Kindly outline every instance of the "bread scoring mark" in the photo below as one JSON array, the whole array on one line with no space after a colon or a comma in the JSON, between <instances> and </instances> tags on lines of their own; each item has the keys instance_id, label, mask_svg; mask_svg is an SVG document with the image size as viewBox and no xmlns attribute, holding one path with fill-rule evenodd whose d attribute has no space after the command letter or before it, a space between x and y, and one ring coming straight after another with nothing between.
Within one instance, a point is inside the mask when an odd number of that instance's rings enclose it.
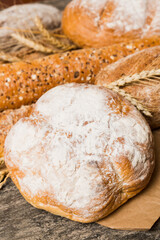
<instances>
[{"instance_id":1,"label":"bread scoring mark","mask_svg":"<svg viewBox=\"0 0 160 240\"><path fill-rule=\"evenodd\" d=\"M76 7L86 9L86 14L91 17L92 17L94 26L103 31L106 29L113 31L115 35L122 35L132 31L139 31L143 36L147 36L147 34L150 30L153 33L159 32L160 26L160 2L156 0L129 0L131 1L125 0L80 0L81 1L74 0L69 6L76 9Z\"/></svg>"}]
</instances>

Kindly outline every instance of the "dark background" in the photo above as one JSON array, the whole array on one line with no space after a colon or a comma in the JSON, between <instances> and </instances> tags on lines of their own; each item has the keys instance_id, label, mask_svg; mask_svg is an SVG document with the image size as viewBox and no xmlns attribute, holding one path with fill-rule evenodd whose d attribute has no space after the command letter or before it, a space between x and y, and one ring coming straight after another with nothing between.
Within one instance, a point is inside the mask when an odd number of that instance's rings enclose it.
<instances>
[{"instance_id":1,"label":"dark background","mask_svg":"<svg viewBox=\"0 0 160 240\"><path fill-rule=\"evenodd\" d=\"M160 220L156 222L150 231L125 231L113 230L102 226L95 223L87 224L83 224L75 222L69 220L35 208L25 201L9 178L6 185L0 192L0 240L85 240L134 240L138 239L143 240L160 240ZM56 0L50 1L48 0L43 2L51 3L62 10L69 1L70 0ZM12 0L8 1L0 1L0 2L9 3L13 2Z\"/></svg>"}]
</instances>

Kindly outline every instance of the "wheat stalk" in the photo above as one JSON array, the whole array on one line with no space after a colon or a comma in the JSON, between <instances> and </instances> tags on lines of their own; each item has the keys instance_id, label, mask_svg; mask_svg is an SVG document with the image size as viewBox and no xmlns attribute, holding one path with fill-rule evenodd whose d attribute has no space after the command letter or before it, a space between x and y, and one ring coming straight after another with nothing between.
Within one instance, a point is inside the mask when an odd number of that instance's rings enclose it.
<instances>
[{"instance_id":1,"label":"wheat stalk","mask_svg":"<svg viewBox=\"0 0 160 240\"><path fill-rule=\"evenodd\" d=\"M143 106L139 101L134 98L129 94L124 91L124 90L119 88L119 87L108 85L107 84L107 88L108 88L118 93L129 101L140 111L147 116L152 117L151 113L148 111L148 109Z\"/></svg>"},{"instance_id":2,"label":"wheat stalk","mask_svg":"<svg viewBox=\"0 0 160 240\"><path fill-rule=\"evenodd\" d=\"M37 27L43 36L49 39L51 38L49 37L51 37L49 32L43 25L39 17L37 16L35 19L35 23ZM55 40L55 44L56 44L56 40L58 40L53 38Z\"/></svg>"},{"instance_id":3,"label":"wheat stalk","mask_svg":"<svg viewBox=\"0 0 160 240\"><path fill-rule=\"evenodd\" d=\"M20 58L13 56L9 54L3 53L5 52L0 51L0 60L1 60L5 62L17 62L21 60Z\"/></svg>"},{"instance_id":4,"label":"wheat stalk","mask_svg":"<svg viewBox=\"0 0 160 240\"><path fill-rule=\"evenodd\" d=\"M2 157L0 157L0 169L1 167L4 163L4 158Z\"/></svg>"},{"instance_id":5,"label":"wheat stalk","mask_svg":"<svg viewBox=\"0 0 160 240\"><path fill-rule=\"evenodd\" d=\"M24 36L17 33L13 33L11 36L18 41L23 44L30 48L35 49L33 50L45 53L55 53L55 51L54 51L50 48L46 47L41 44L37 43L33 40L29 39Z\"/></svg>"},{"instance_id":6,"label":"wheat stalk","mask_svg":"<svg viewBox=\"0 0 160 240\"><path fill-rule=\"evenodd\" d=\"M6 182L10 175L8 170L6 169L0 172L0 190Z\"/></svg>"},{"instance_id":7,"label":"wheat stalk","mask_svg":"<svg viewBox=\"0 0 160 240\"><path fill-rule=\"evenodd\" d=\"M0 190L2 187L6 182L9 176L9 172L7 168L6 169L4 159L2 156L0 159L0 170L1 168L0 173Z\"/></svg>"},{"instance_id":8,"label":"wheat stalk","mask_svg":"<svg viewBox=\"0 0 160 240\"><path fill-rule=\"evenodd\" d=\"M44 27L39 17L36 17L35 19L35 23L37 27L42 35L43 36L52 44L56 47L64 50L68 49L67 50L69 49L67 48L72 49L76 47L77 46L73 45L69 45L65 44L56 38L57 37L51 36L51 35L49 31Z\"/></svg>"},{"instance_id":9,"label":"wheat stalk","mask_svg":"<svg viewBox=\"0 0 160 240\"><path fill-rule=\"evenodd\" d=\"M137 73L131 76L128 76L121 78L118 80L109 84L111 86L123 87L124 86L127 84L129 84L135 82L149 81L153 81L151 82L157 81L159 80L160 82L160 73L160 69L156 69L158 70L144 71L140 72L142 73L137 74ZM158 75L159 77L157 77Z\"/></svg>"},{"instance_id":10,"label":"wheat stalk","mask_svg":"<svg viewBox=\"0 0 160 240\"><path fill-rule=\"evenodd\" d=\"M154 68L153 70L149 71L143 71L138 74L137 73L132 75L133 76L127 76L119 79L105 86L106 87L118 93L124 97L128 100L135 106L137 107L137 109L147 116L151 117L152 116L151 114L146 107L145 107L137 100L127 93L122 89L119 87L123 87L127 84L132 84L133 82L137 82L145 84L146 84L147 81L150 85L156 84L160 84L160 69L155 70Z\"/></svg>"}]
</instances>

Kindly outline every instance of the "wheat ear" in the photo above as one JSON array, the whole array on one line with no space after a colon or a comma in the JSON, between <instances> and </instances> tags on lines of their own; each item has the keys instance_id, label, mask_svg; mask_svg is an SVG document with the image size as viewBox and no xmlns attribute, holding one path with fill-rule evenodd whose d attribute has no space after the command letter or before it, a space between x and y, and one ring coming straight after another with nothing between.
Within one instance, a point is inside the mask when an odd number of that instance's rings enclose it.
<instances>
[{"instance_id":1,"label":"wheat ear","mask_svg":"<svg viewBox=\"0 0 160 240\"><path fill-rule=\"evenodd\" d=\"M64 50L67 48L68 50L68 48L72 49L76 47L75 45L69 45L65 44L56 38L57 37L51 36L51 35L49 31L44 27L39 17L36 17L35 19L35 23L37 27L42 35L43 36L52 44L56 47Z\"/></svg>"},{"instance_id":2,"label":"wheat ear","mask_svg":"<svg viewBox=\"0 0 160 240\"><path fill-rule=\"evenodd\" d=\"M148 110L148 109L143 106L139 101L134 98L129 94L124 91L124 90L119 88L119 87L108 85L107 84L107 88L108 88L118 93L128 100L129 101L140 111L145 115L151 117L153 116L151 114Z\"/></svg>"},{"instance_id":3,"label":"wheat ear","mask_svg":"<svg viewBox=\"0 0 160 240\"><path fill-rule=\"evenodd\" d=\"M2 156L0 159L0 190L2 187L6 182L9 176L9 172L7 168L6 169L4 159Z\"/></svg>"},{"instance_id":4,"label":"wheat ear","mask_svg":"<svg viewBox=\"0 0 160 240\"><path fill-rule=\"evenodd\" d=\"M21 60L22 59L20 59L17 57L12 56L9 54L3 53L5 52L0 51L0 60L1 60L5 62L17 62Z\"/></svg>"},{"instance_id":5,"label":"wheat ear","mask_svg":"<svg viewBox=\"0 0 160 240\"><path fill-rule=\"evenodd\" d=\"M0 159L0 169L4 164L4 158L2 156Z\"/></svg>"},{"instance_id":6,"label":"wheat ear","mask_svg":"<svg viewBox=\"0 0 160 240\"><path fill-rule=\"evenodd\" d=\"M137 73L132 75L133 76L127 76L119 79L105 86L106 87L118 93L124 97L128 100L135 106L137 107L137 109L147 116L151 117L152 115L148 110L148 109L143 106L140 102L127 93L122 89L119 87L123 87L127 84L130 84L134 82L138 82L142 83L146 81L147 81L152 84L153 83L160 84L160 69L156 69L158 70L144 71L143 71L138 74Z\"/></svg>"},{"instance_id":7,"label":"wheat ear","mask_svg":"<svg viewBox=\"0 0 160 240\"><path fill-rule=\"evenodd\" d=\"M8 170L6 169L2 171L0 171L0 190L6 182L10 175Z\"/></svg>"},{"instance_id":8,"label":"wheat ear","mask_svg":"<svg viewBox=\"0 0 160 240\"><path fill-rule=\"evenodd\" d=\"M158 70L144 71L140 72L142 73L137 74L137 73L131 76L128 76L121 78L120 79L109 84L111 86L122 87L126 85L127 84L129 84L135 82L139 82L148 81L155 82L160 81L160 69L156 69Z\"/></svg>"},{"instance_id":9,"label":"wheat ear","mask_svg":"<svg viewBox=\"0 0 160 240\"><path fill-rule=\"evenodd\" d=\"M55 53L55 51L54 51L50 48L46 47L41 44L37 43L34 41L25 37L26 36L21 35L17 33L13 33L11 36L18 41L26 46L35 50L36 51L42 52L45 53Z\"/></svg>"}]
</instances>

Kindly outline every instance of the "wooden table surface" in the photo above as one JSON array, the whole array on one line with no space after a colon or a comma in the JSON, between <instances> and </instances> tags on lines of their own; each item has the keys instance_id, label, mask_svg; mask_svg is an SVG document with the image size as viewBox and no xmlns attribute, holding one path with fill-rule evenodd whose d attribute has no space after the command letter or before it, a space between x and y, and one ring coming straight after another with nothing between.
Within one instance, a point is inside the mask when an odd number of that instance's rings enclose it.
<instances>
[{"instance_id":1,"label":"wooden table surface","mask_svg":"<svg viewBox=\"0 0 160 240\"><path fill-rule=\"evenodd\" d=\"M151 230L147 231L125 231L113 230L106 227L101 226L96 223L88 224L83 224L75 222L69 220L35 208L25 201L9 178L6 184L0 192L0 240L43 240L84 240L123 240L134 240L138 239L143 240L160 240L160 220L155 223ZM61 9L70 1L67 0L56 0L52 1L45 1L51 3Z\"/></svg>"}]
</instances>

